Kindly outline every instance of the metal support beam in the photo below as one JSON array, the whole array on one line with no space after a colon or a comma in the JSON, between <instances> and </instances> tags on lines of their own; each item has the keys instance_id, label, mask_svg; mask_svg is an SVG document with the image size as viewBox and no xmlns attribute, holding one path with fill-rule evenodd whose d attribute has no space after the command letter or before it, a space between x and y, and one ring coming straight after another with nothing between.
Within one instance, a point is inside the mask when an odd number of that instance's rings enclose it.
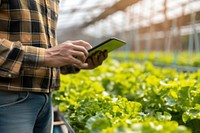
<instances>
[{"instance_id":1,"label":"metal support beam","mask_svg":"<svg viewBox=\"0 0 200 133\"><path fill-rule=\"evenodd\" d=\"M121 10L125 10L128 6L132 5L140 1L141 0L120 0L120 1L116 3L112 6L106 9L105 10L105 11L100 14L100 15L89 22L86 23L81 26L83 28L84 28L102 19L104 19L108 16L116 12Z\"/></svg>"},{"instance_id":2,"label":"metal support beam","mask_svg":"<svg viewBox=\"0 0 200 133\"><path fill-rule=\"evenodd\" d=\"M181 26L191 25L192 24L191 21L191 15L193 14L186 14L188 15L180 16L176 18L178 23L180 23L181 20ZM152 25L155 27L155 31L162 31L163 29L163 22L155 24ZM141 33L145 33L149 31L150 30L150 26L146 26L148 27L143 27L139 28L139 32ZM200 11L196 12L196 18L195 16L196 23L199 23L200 21ZM172 27L173 23L173 19L169 19L168 22L169 20L168 26L171 27Z\"/></svg>"}]
</instances>

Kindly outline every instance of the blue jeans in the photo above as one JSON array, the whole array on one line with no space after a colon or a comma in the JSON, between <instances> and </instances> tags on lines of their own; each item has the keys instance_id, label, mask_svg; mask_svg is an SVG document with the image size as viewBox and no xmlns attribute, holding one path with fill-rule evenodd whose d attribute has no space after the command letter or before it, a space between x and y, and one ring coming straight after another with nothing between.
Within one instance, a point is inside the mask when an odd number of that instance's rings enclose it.
<instances>
[{"instance_id":1,"label":"blue jeans","mask_svg":"<svg viewBox=\"0 0 200 133\"><path fill-rule=\"evenodd\" d=\"M0 133L51 133L52 131L52 106L50 94L44 93L23 92L17 92L1 91L0 89Z\"/></svg>"}]
</instances>

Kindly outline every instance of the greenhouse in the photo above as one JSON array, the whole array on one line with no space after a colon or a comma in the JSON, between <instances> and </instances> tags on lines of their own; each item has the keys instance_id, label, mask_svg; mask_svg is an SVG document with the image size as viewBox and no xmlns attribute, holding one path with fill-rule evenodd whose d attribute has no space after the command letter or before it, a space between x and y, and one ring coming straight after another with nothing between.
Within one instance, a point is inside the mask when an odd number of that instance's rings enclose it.
<instances>
[{"instance_id":1,"label":"greenhouse","mask_svg":"<svg viewBox=\"0 0 200 133\"><path fill-rule=\"evenodd\" d=\"M26 0L0 0L0 133L105 133L200 133L200 0Z\"/></svg>"},{"instance_id":2,"label":"greenhouse","mask_svg":"<svg viewBox=\"0 0 200 133\"><path fill-rule=\"evenodd\" d=\"M59 91L53 93L53 101L70 126L71 132L90 133L196 133L200 132L199 123L200 125L200 59L200 45L199 41L200 35L200 0L108 0L75 0L73 1L61 1L60 6L60 14L58 22L58 40L61 42L66 39L73 40L82 39L87 41L95 46L112 37L118 38L126 42L124 46L114 50L108 54L108 58L102 65L91 71L82 71L74 75L61 75L61 87Z\"/></svg>"}]
</instances>

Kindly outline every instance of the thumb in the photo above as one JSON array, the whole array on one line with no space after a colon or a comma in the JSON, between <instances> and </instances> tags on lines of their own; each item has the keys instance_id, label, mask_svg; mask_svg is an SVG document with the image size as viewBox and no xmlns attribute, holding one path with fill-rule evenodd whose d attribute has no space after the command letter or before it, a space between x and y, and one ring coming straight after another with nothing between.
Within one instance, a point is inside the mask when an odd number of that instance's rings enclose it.
<instances>
[{"instance_id":1,"label":"thumb","mask_svg":"<svg viewBox=\"0 0 200 133\"><path fill-rule=\"evenodd\" d=\"M75 63L74 66L80 69L91 69L88 67L90 67L88 63L82 63L82 65L81 66L77 66Z\"/></svg>"}]
</instances>

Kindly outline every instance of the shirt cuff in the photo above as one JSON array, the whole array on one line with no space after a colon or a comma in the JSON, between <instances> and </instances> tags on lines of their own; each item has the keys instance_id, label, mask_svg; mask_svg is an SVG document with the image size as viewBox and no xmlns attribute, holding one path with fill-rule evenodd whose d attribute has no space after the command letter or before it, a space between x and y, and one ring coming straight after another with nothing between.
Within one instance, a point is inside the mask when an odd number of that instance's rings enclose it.
<instances>
[{"instance_id":1,"label":"shirt cuff","mask_svg":"<svg viewBox=\"0 0 200 133\"><path fill-rule=\"evenodd\" d=\"M45 48L41 48L30 46L24 46L22 47L24 51L23 64L22 62L23 66L24 67L37 68L43 66L44 66L45 50Z\"/></svg>"},{"instance_id":2,"label":"shirt cuff","mask_svg":"<svg viewBox=\"0 0 200 133\"><path fill-rule=\"evenodd\" d=\"M0 54L1 52L0 59L0 77L6 77L10 78L17 77L19 73L22 64L22 60L23 58L24 52L21 48L21 43L19 42L12 42L8 40L4 39L0 39Z\"/></svg>"},{"instance_id":3,"label":"shirt cuff","mask_svg":"<svg viewBox=\"0 0 200 133\"><path fill-rule=\"evenodd\" d=\"M70 74L77 73L81 70L80 69L72 65L66 65L61 67L60 66L60 70L62 74Z\"/></svg>"}]
</instances>

